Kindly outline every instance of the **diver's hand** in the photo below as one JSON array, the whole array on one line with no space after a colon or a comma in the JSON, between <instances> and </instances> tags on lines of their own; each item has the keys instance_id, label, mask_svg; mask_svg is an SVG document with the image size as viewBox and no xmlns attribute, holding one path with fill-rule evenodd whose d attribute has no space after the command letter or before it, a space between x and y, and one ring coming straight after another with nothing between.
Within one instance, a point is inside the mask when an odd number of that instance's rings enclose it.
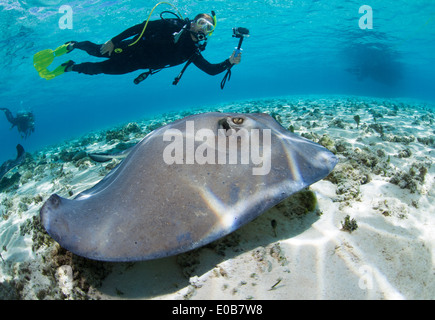
<instances>
[{"instance_id":1,"label":"diver's hand","mask_svg":"<svg viewBox=\"0 0 435 320\"><path fill-rule=\"evenodd\" d=\"M107 52L110 57L114 49L114 45L112 41L110 40L101 46L100 53L103 55L105 55Z\"/></svg>"},{"instance_id":2,"label":"diver's hand","mask_svg":"<svg viewBox=\"0 0 435 320\"><path fill-rule=\"evenodd\" d=\"M237 64L239 64L241 61L241 57L242 53L240 51L239 53L236 58L235 56L234 58L236 51L234 51L229 59L230 63L234 65Z\"/></svg>"}]
</instances>

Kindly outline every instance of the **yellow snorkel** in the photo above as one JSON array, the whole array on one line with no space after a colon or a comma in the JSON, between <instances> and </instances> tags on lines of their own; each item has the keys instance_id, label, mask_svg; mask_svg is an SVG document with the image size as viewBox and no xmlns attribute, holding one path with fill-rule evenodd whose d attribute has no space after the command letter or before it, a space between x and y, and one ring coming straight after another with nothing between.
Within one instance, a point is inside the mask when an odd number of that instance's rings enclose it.
<instances>
[{"instance_id":1,"label":"yellow snorkel","mask_svg":"<svg viewBox=\"0 0 435 320\"><path fill-rule=\"evenodd\" d=\"M216 28L217 22L217 20L216 15L214 11L211 11L212 16L213 20L214 30L208 35L211 36Z\"/></svg>"}]
</instances>

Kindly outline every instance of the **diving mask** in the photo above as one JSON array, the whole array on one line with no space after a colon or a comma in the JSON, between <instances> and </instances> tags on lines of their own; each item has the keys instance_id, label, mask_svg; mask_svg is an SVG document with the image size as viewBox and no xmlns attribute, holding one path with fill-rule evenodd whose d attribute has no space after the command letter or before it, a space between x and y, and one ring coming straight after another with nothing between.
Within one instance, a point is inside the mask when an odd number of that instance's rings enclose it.
<instances>
[{"instance_id":1,"label":"diving mask","mask_svg":"<svg viewBox=\"0 0 435 320\"><path fill-rule=\"evenodd\" d=\"M196 22L196 26L203 31L206 35L211 33L213 32L215 27L213 23L204 18L199 18Z\"/></svg>"}]
</instances>

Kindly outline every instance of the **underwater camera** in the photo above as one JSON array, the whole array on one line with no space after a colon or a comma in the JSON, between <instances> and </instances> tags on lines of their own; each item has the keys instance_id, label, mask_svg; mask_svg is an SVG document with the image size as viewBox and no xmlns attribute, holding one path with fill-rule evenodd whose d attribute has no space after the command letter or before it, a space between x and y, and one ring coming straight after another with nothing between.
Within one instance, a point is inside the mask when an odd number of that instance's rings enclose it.
<instances>
[{"instance_id":1,"label":"underwater camera","mask_svg":"<svg viewBox=\"0 0 435 320\"><path fill-rule=\"evenodd\" d=\"M238 38L239 40L238 46L235 48L235 52L234 57L236 57L240 54L242 50L241 48L243 40L245 37L249 37L249 31L247 28L239 27L237 28L233 28L233 37ZM222 81L221 82L221 89L224 89L225 83L226 85L227 80L229 81L231 77L231 70L232 66L230 66L227 71Z\"/></svg>"},{"instance_id":2,"label":"underwater camera","mask_svg":"<svg viewBox=\"0 0 435 320\"><path fill-rule=\"evenodd\" d=\"M239 38L248 37L249 37L249 30L247 28L239 27L237 28L233 28L233 37Z\"/></svg>"},{"instance_id":3,"label":"underwater camera","mask_svg":"<svg viewBox=\"0 0 435 320\"><path fill-rule=\"evenodd\" d=\"M238 55L241 51L241 47L243 40L245 37L249 37L249 31L247 28L239 27L237 28L233 28L233 37L238 38L239 38L239 43L237 48L236 49L235 47L236 51L235 57L239 56Z\"/></svg>"}]
</instances>

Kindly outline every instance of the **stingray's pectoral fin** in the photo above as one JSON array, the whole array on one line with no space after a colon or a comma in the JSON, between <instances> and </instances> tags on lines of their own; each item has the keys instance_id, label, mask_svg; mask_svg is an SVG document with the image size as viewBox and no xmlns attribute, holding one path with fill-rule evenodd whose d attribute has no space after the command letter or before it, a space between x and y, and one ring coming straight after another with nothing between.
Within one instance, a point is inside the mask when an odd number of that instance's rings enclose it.
<instances>
[{"instance_id":1,"label":"stingray's pectoral fin","mask_svg":"<svg viewBox=\"0 0 435 320\"><path fill-rule=\"evenodd\" d=\"M66 203L72 200L62 198L56 194L53 194L45 203L40 210L40 220L42 224L50 236L55 240L61 244L63 237L69 233L69 223L67 218L65 218L65 212L63 211L63 207Z\"/></svg>"},{"instance_id":2,"label":"stingray's pectoral fin","mask_svg":"<svg viewBox=\"0 0 435 320\"><path fill-rule=\"evenodd\" d=\"M40 216L42 224L45 226L49 225L51 217L52 217L53 213L57 210L61 203L62 198L56 194L54 194L50 196L50 197L44 204L40 210Z\"/></svg>"}]
</instances>

